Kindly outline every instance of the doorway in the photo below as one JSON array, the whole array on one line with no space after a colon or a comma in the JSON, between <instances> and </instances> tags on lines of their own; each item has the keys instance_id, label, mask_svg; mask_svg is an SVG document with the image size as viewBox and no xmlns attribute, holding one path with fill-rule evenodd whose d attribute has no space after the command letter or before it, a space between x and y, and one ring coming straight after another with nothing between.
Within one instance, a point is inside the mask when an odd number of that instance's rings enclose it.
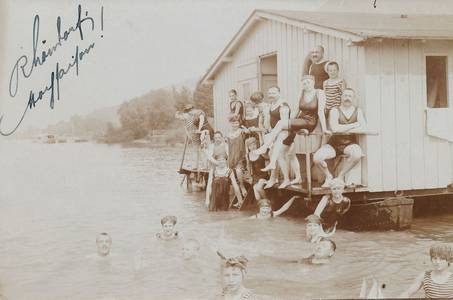
<instances>
[{"instance_id":1,"label":"doorway","mask_svg":"<svg viewBox=\"0 0 453 300\"><path fill-rule=\"evenodd\" d=\"M266 102L269 102L267 98L267 92L270 87L278 85L277 66L277 53L272 53L270 54L264 55L260 57L260 90L264 93Z\"/></svg>"}]
</instances>

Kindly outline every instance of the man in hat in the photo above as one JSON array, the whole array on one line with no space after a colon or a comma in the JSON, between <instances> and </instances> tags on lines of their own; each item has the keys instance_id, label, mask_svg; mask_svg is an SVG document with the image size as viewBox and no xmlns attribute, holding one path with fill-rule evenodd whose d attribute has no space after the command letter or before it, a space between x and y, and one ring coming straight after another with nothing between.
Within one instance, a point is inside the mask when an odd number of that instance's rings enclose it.
<instances>
[{"instance_id":1,"label":"man in hat","mask_svg":"<svg viewBox=\"0 0 453 300\"><path fill-rule=\"evenodd\" d=\"M339 155L346 155L346 159L338 173L337 177L345 182L345 174L351 170L360 160L363 156L361 148L358 144L358 139L355 133L365 130L366 126L366 122L362 110L358 107L354 105L355 95L355 91L350 88L346 88L343 92L340 106L331 109L329 119L330 127L334 134L330 139L328 143L324 145L316 151L313 158L314 162L322 171L325 175L326 179L322 187L329 187L333 177L327 166L325 160L334 158Z\"/></svg>"}]
</instances>

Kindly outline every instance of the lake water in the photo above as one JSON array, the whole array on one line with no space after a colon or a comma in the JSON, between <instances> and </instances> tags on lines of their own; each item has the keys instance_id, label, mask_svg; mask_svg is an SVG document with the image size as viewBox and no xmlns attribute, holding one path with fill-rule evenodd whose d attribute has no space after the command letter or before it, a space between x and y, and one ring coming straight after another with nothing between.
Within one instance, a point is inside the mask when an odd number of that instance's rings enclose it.
<instances>
[{"instance_id":1,"label":"lake water","mask_svg":"<svg viewBox=\"0 0 453 300\"><path fill-rule=\"evenodd\" d=\"M310 255L311 247L304 240L304 221L299 218L281 217L274 220L258 221L245 219L251 212L226 212L210 213L203 207L203 193L188 194L179 184L182 178L175 172L179 167L182 148L177 147L155 148L133 148L86 143L42 144L25 141L9 141L0 143L0 290L9 300L40 299L213 299L221 290L219 271L220 260L211 249L220 249L228 256L243 254L250 258L246 285L258 294L283 299L358 297L362 277L373 275L387 285L383 292L389 297L398 295L421 272L430 267L428 250L433 241L453 241L453 215L430 217L415 219L411 229L403 232L354 232L338 230L334 238L338 248L330 266L307 266L284 262ZM185 237L193 237L201 240L202 246L199 260L188 262L181 260L181 246L179 242L162 243L155 239L155 233L160 230L160 218L168 214L178 215L178 230ZM113 238L112 255L109 259L96 258L95 236L100 232L109 232Z\"/></svg>"}]
</instances>

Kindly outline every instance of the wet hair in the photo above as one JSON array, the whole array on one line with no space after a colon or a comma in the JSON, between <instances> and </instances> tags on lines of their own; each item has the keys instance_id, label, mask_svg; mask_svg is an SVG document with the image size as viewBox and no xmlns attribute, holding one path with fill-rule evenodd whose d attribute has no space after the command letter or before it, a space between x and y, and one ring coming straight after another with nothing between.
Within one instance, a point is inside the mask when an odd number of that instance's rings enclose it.
<instances>
[{"instance_id":1,"label":"wet hair","mask_svg":"<svg viewBox=\"0 0 453 300\"><path fill-rule=\"evenodd\" d=\"M247 267L248 259L244 256L243 255L231 258L226 258L223 254L218 251L217 250L217 255L223 260L224 264L224 268L232 267L236 267L241 269L241 271L246 272Z\"/></svg>"},{"instance_id":2,"label":"wet hair","mask_svg":"<svg viewBox=\"0 0 453 300\"><path fill-rule=\"evenodd\" d=\"M256 91L258 92L254 92L250 97L250 100L255 103L259 103L263 101L264 97L264 94L260 91Z\"/></svg>"},{"instance_id":3,"label":"wet hair","mask_svg":"<svg viewBox=\"0 0 453 300\"><path fill-rule=\"evenodd\" d=\"M109 238L111 240L112 240L109 234L105 232L101 232L96 238L96 242L98 241L101 236L105 236Z\"/></svg>"},{"instance_id":4,"label":"wet hair","mask_svg":"<svg viewBox=\"0 0 453 300\"><path fill-rule=\"evenodd\" d=\"M231 89L231 91L230 89L228 93L234 93L237 97L237 91L235 89Z\"/></svg>"},{"instance_id":5,"label":"wet hair","mask_svg":"<svg viewBox=\"0 0 453 300\"><path fill-rule=\"evenodd\" d=\"M278 90L279 93L280 91L280 87L276 86L278 85L274 85L270 87L269 86L268 90L273 89L274 89L274 88Z\"/></svg>"},{"instance_id":6,"label":"wet hair","mask_svg":"<svg viewBox=\"0 0 453 300\"><path fill-rule=\"evenodd\" d=\"M321 225L322 225L322 219L318 216L314 214L312 214L308 216L304 219L308 222L306 223L315 223Z\"/></svg>"},{"instance_id":7,"label":"wet hair","mask_svg":"<svg viewBox=\"0 0 453 300\"><path fill-rule=\"evenodd\" d=\"M247 150L250 146L250 145L254 143L257 144L257 139L254 137L249 137L251 138L247 138L245 142L245 144L247 148Z\"/></svg>"},{"instance_id":8,"label":"wet hair","mask_svg":"<svg viewBox=\"0 0 453 300\"><path fill-rule=\"evenodd\" d=\"M264 206L265 205L271 207L271 201L268 199L265 198L258 201L258 207Z\"/></svg>"},{"instance_id":9,"label":"wet hair","mask_svg":"<svg viewBox=\"0 0 453 300\"><path fill-rule=\"evenodd\" d=\"M228 119L230 123L237 122L241 121L240 120L240 117L237 115L231 115Z\"/></svg>"},{"instance_id":10,"label":"wet hair","mask_svg":"<svg viewBox=\"0 0 453 300\"><path fill-rule=\"evenodd\" d=\"M214 132L214 135L219 134L223 137L223 133L220 131L218 130Z\"/></svg>"},{"instance_id":11,"label":"wet hair","mask_svg":"<svg viewBox=\"0 0 453 300\"><path fill-rule=\"evenodd\" d=\"M330 62L326 63L325 68L326 73L328 68L328 67L332 65L332 66L336 66L337 70L339 70L339 64L335 61L328 61Z\"/></svg>"},{"instance_id":12,"label":"wet hair","mask_svg":"<svg viewBox=\"0 0 453 300\"><path fill-rule=\"evenodd\" d=\"M450 264L453 260L453 249L451 245L443 244L436 244L432 246L431 247L429 252L431 259L435 258L439 258L444 259Z\"/></svg>"},{"instance_id":13,"label":"wet hair","mask_svg":"<svg viewBox=\"0 0 453 300\"><path fill-rule=\"evenodd\" d=\"M332 251L335 252L337 247L335 242L332 240L327 238L323 238L319 241L321 242L325 241L330 243Z\"/></svg>"},{"instance_id":14,"label":"wet hair","mask_svg":"<svg viewBox=\"0 0 453 300\"><path fill-rule=\"evenodd\" d=\"M345 183L342 179L338 178L335 178L331 180L330 185L329 183L330 188L332 188L336 186L340 186L344 188L345 187Z\"/></svg>"},{"instance_id":15,"label":"wet hair","mask_svg":"<svg viewBox=\"0 0 453 300\"><path fill-rule=\"evenodd\" d=\"M321 51L322 52L324 53L325 51L324 47L322 45L318 45L316 46L311 50L318 49L318 47Z\"/></svg>"},{"instance_id":16,"label":"wet hair","mask_svg":"<svg viewBox=\"0 0 453 300\"><path fill-rule=\"evenodd\" d=\"M175 216L164 216L161 220L161 225L163 225L168 222L170 222L174 224L172 225L176 225L177 221L177 217Z\"/></svg>"}]
</instances>

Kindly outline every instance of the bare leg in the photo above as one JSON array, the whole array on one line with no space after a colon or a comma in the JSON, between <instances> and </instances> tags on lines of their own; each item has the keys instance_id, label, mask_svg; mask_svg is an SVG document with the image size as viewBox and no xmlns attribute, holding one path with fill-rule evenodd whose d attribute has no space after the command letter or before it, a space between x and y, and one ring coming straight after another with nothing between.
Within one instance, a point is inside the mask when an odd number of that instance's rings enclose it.
<instances>
[{"instance_id":1,"label":"bare leg","mask_svg":"<svg viewBox=\"0 0 453 300\"><path fill-rule=\"evenodd\" d=\"M280 184L279 189L285 188L286 187L291 184L290 183L289 170L289 165L287 157L289 146L282 144L282 149L278 158L278 162L283 176L283 182Z\"/></svg>"},{"instance_id":2,"label":"bare leg","mask_svg":"<svg viewBox=\"0 0 453 300\"><path fill-rule=\"evenodd\" d=\"M268 182L264 179L259 179L259 180L253 187L255 198L258 201L266 197L264 189L264 185Z\"/></svg>"},{"instance_id":3,"label":"bare leg","mask_svg":"<svg viewBox=\"0 0 453 300\"><path fill-rule=\"evenodd\" d=\"M272 169L270 175L269 180L267 181L265 186L263 187L266 189L273 187L277 181L277 169Z\"/></svg>"},{"instance_id":4,"label":"bare leg","mask_svg":"<svg viewBox=\"0 0 453 300\"><path fill-rule=\"evenodd\" d=\"M319 167L324 174L326 178L326 179L322 187L328 187L333 177L329 170L328 169L327 163L324 161L327 159L334 158L336 155L335 149L330 145L328 144L324 144L326 145L321 146L321 148L316 151L313 158L314 163Z\"/></svg>"},{"instance_id":5,"label":"bare leg","mask_svg":"<svg viewBox=\"0 0 453 300\"><path fill-rule=\"evenodd\" d=\"M205 203L206 207L209 207L210 201L210 197L212 189L212 178L211 174L209 174L208 181L206 188L206 194Z\"/></svg>"},{"instance_id":6,"label":"bare leg","mask_svg":"<svg viewBox=\"0 0 453 300\"><path fill-rule=\"evenodd\" d=\"M237 166L236 169L237 178L239 183L239 187L242 195L246 196L247 191L244 185L244 174L243 174L241 166Z\"/></svg>"},{"instance_id":7,"label":"bare leg","mask_svg":"<svg viewBox=\"0 0 453 300\"><path fill-rule=\"evenodd\" d=\"M300 171L300 166L299 161L296 155L292 150L294 150L294 143L293 143L290 149L290 153L289 156L291 169L294 174L295 174L295 178L290 183L290 185L301 184L302 182Z\"/></svg>"},{"instance_id":8,"label":"bare leg","mask_svg":"<svg viewBox=\"0 0 453 300\"><path fill-rule=\"evenodd\" d=\"M279 133L283 130L288 130L288 120L279 120L276 125L266 137L266 141L264 142L262 146L255 150L254 150L256 154L264 154L266 151L271 145L277 137Z\"/></svg>"},{"instance_id":9,"label":"bare leg","mask_svg":"<svg viewBox=\"0 0 453 300\"><path fill-rule=\"evenodd\" d=\"M338 177L344 181L345 177L345 174L349 172L360 160L362 156L362 152L360 146L356 144L353 144L348 146L344 149L344 153L348 156L344 162L342 167L338 174Z\"/></svg>"},{"instance_id":10,"label":"bare leg","mask_svg":"<svg viewBox=\"0 0 453 300\"><path fill-rule=\"evenodd\" d=\"M268 171L276 168L276 163L281 154L283 150L284 144L283 146L283 141L288 135L288 131L282 131L278 136L273 146L272 152L270 157L270 161L268 165L264 168L263 167L262 171Z\"/></svg>"}]
</instances>

